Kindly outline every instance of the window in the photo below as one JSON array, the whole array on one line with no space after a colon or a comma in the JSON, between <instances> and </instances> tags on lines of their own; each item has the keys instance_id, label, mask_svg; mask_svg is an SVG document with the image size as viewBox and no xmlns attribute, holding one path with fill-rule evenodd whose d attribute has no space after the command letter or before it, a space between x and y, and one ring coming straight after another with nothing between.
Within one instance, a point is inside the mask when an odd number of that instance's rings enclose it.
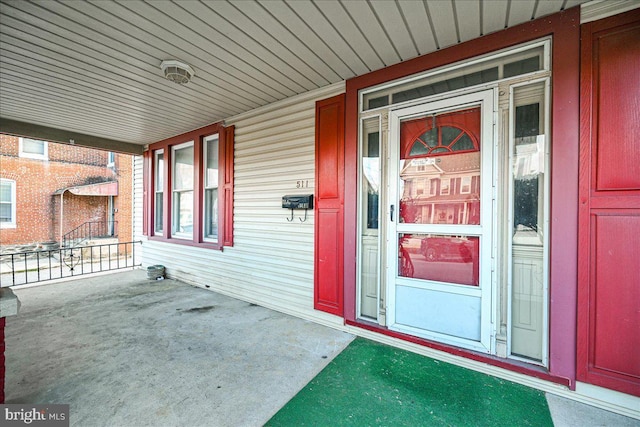
<instances>
[{"instance_id":1,"label":"window","mask_svg":"<svg viewBox=\"0 0 640 427\"><path fill-rule=\"evenodd\" d=\"M472 177L470 176L465 176L461 178L461 181L460 194L470 194L471 192L471 185Z\"/></svg>"},{"instance_id":2,"label":"window","mask_svg":"<svg viewBox=\"0 0 640 427\"><path fill-rule=\"evenodd\" d=\"M369 110L410 101L426 97L498 81L502 79L512 78L550 69L550 65L548 57L548 41L538 42L515 49L510 49L499 54L468 61L463 61L455 66L429 71L410 78L388 83L362 93L362 104L364 110Z\"/></svg>"},{"instance_id":3,"label":"window","mask_svg":"<svg viewBox=\"0 0 640 427\"><path fill-rule=\"evenodd\" d=\"M450 178L442 178L441 181L440 191L440 195L449 195L450 193Z\"/></svg>"},{"instance_id":4,"label":"window","mask_svg":"<svg viewBox=\"0 0 640 427\"><path fill-rule=\"evenodd\" d=\"M549 140L548 136L549 86L548 78L537 82L525 82L512 86L510 93L510 122L509 151L510 159L509 212L510 220L507 225L511 228L509 246L511 254L509 273L512 284L510 299L510 357L546 364L547 355L545 332L548 328L547 312L549 239L545 227L549 222Z\"/></svg>"},{"instance_id":5,"label":"window","mask_svg":"<svg viewBox=\"0 0 640 427\"><path fill-rule=\"evenodd\" d=\"M43 160L48 160L48 143L44 141L37 140L25 138L19 138L19 157Z\"/></svg>"},{"instance_id":6,"label":"window","mask_svg":"<svg viewBox=\"0 0 640 427\"><path fill-rule=\"evenodd\" d=\"M218 236L219 217L218 212L218 193L219 171L219 138L217 134L205 137L203 146L204 152L203 156L204 160L204 217L203 238L210 241L217 242Z\"/></svg>"},{"instance_id":7,"label":"window","mask_svg":"<svg viewBox=\"0 0 640 427\"><path fill-rule=\"evenodd\" d=\"M113 152L108 152L107 167L114 168L115 166L115 153Z\"/></svg>"},{"instance_id":8,"label":"window","mask_svg":"<svg viewBox=\"0 0 640 427\"><path fill-rule=\"evenodd\" d=\"M172 170L172 236L182 238L193 238L193 229L194 187L194 146L193 142L189 142L172 147L172 160L173 158Z\"/></svg>"},{"instance_id":9,"label":"window","mask_svg":"<svg viewBox=\"0 0 640 427\"><path fill-rule=\"evenodd\" d=\"M164 206L163 202L164 186L164 150L156 150L154 156L154 233L161 235L163 232L163 217L164 219L163 210Z\"/></svg>"},{"instance_id":10,"label":"window","mask_svg":"<svg viewBox=\"0 0 640 427\"><path fill-rule=\"evenodd\" d=\"M16 228L16 184L14 180L0 179L0 228Z\"/></svg>"},{"instance_id":11,"label":"window","mask_svg":"<svg viewBox=\"0 0 640 427\"><path fill-rule=\"evenodd\" d=\"M432 196L436 196L437 188L437 179L432 179L430 180L429 191L429 195Z\"/></svg>"},{"instance_id":12,"label":"window","mask_svg":"<svg viewBox=\"0 0 640 427\"><path fill-rule=\"evenodd\" d=\"M423 195L427 192L425 190L428 185L428 180L426 179L416 179L415 182L414 193L414 197ZM421 166L418 166L418 171L420 167Z\"/></svg>"},{"instance_id":13,"label":"window","mask_svg":"<svg viewBox=\"0 0 640 427\"><path fill-rule=\"evenodd\" d=\"M224 127L219 124L214 124L152 144L145 160L150 171L144 176L149 180L145 183L147 196L145 207L145 223L150 233L150 239L180 244L198 246L214 249L220 249L224 246L233 246L233 146L234 126Z\"/></svg>"}]
</instances>

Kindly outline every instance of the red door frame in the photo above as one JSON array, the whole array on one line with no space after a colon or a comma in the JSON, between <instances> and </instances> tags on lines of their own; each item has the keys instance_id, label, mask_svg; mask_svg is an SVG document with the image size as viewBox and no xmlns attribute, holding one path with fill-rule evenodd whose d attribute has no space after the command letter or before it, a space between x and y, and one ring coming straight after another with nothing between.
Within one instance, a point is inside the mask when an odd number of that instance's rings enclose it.
<instances>
[{"instance_id":1,"label":"red door frame","mask_svg":"<svg viewBox=\"0 0 640 427\"><path fill-rule=\"evenodd\" d=\"M344 301L345 319L349 324L362 325L356 319L357 180L358 160L358 90L386 82L547 36L552 36L552 131L550 263L550 374L564 378L570 387L575 388L577 257L577 227L579 136L579 79L580 7L574 8L494 33L346 81L345 172ZM461 350L427 342L420 343L459 355ZM505 365L505 360L496 361L492 358L483 358L488 364ZM507 367L518 370L524 369L506 362ZM380 332L389 333L383 328L372 328ZM469 352L468 357L478 357Z\"/></svg>"}]
</instances>

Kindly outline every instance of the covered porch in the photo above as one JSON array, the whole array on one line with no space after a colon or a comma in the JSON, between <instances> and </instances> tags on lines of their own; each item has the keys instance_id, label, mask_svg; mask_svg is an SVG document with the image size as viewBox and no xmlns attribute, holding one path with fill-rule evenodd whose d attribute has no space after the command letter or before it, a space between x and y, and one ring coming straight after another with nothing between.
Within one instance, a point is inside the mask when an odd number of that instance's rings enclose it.
<instances>
[{"instance_id":1,"label":"covered porch","mask_svg":"<svg viewBox=\"0 0 640 427\"><path fill-rule=\"evenodd\" d=\"M0 0L2 7L2 133L134 154L132 236L143 243L142 265L166 264L168 277L260 306L487 374L640 418L640 375L637 307L640 272L633 256L639 224L640 189L634 140L618 136L637 131L635 80L610 78L604 99L594 92L602 76L590 72L601 66L613 75L637 76L640 11L637 1L404 1L289 1L45 2ZM457 196L471 201L468 207L423 205L420 214L408 215L409 200L400 189L415 180L411 198ZM441 169L439 178L423 176L432 164L443 166L447 155L476 160ZM595 117L623 125L597 134ZM286 196L308 199L291 212L284 209ZM175 322L185 308L176 307L157 322ZM405 181L401 165L410 161L417 175ZM376 177L368 189L363 170L368 161ZM614 35L611 48L599 49L602 35ZM599 235L592 219L600 214L606 225ZM511 167L521 160L522 174ZM595 150L609 143L615 150ZM603 308L596 313L595 294Z\"/></svg>"}]
</instances>

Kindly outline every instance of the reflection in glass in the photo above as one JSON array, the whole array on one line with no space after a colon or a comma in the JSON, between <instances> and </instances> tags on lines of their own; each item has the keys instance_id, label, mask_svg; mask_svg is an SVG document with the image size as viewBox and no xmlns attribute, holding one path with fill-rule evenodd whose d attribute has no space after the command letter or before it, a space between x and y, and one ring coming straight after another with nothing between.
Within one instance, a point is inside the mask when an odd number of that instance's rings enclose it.
<instances>
[{"instance_id":1,"label":"reflection in glass","mask_svg":"<svg viewBox=\"0 0 640 427\"><path fill-rule=\"evenodd\" d=\"M506 78L524 74L540 70L541 66L540 62L541 58L537 56L536 56L504 64L503 69L503 78Z\"/></svg>"},{"instance_id":2,"label":"reflection in glass","mask_svg":"<svg viewBox=\"0 0 640 427\"><path fill-rule=\"evenodd\" d=\"M193 205L194 163L194 147L192 143L188 143L173 148L173 176L172 219L172 234L181 237L193 237Z\"/></svg>"},{"instance_id":3,"label":"reflection in glass","mask_svg":"<svg viewBox=\"0 0 640 427\"><path fill-rule=\"evenodd\" d=\"M480 223L480 113L479 107L464 110L422 117L401 122L400 173L400 222L419 224L461 224L476 225Z\"/></svg>"},{"instance_id":4,"label":"reflection in glass","mask_svg":"<svg viewBox=\"0 0 640 427\"><path fill-rule=\"evenodd\" d=\"M193 145L187 147L175 150L173 154L174 156L174 169L173 174L174 186L174 190L189 189L193 188L193 175L194 154Z\"/></svg>"},{"instance_id":5,"label":"reflection in glass","mask_svg":"<svg viewBox=\"0 0 640 427\"><path fill-rule=\"evenodd\" d=\"M368 104L368 108L366 109L372 109L385 106L389 104L388 98L388 94L384 96L378 97L377 98L369 99Z\"/></svg>"},{"instance_id":6,"label":"reflection in glass","mask_svg":"<svg viewBox=\"0 0 640 427\"><path fill-rule=\"evenodd\" d=\"M544 170L544 136L540 134L540 103L533 103L516 107L515 118L515 130L514 183L514 232L525 232L529 231L537 233L539 220L539 187L541 183L540 177Z\"/></svg>"},{"instance_id":7,"label":"reflection in glass","mask_svg":"<svg viewBox=\"0 0 640 427\"><path fill-rule=\"evenodd\" d=\"M183 191L174 193L173 208L174 234L191 234L193 230L193 219L192 215L193 199L193 191Z\"/></svg>"},{"instance_id":8,"label":"reflection in glass","mask_svg":"<svg viewBox=\"0 0 640 427\"><path fill-rule=\"evenodd\" d=\"M464 285L479 286L479 236L461 236L426 234L399 234L398 264L398 276Z\"/></svg>"},{"instance_id":9,"label":"reflection in glass","mask_svg":"<svg viewBox=\"0 0 640 427\"><path fill-rule=\"evenodd\" d=\"M205 189L205 221L204 232L206 238L216 239L218 235L218 189L217 188L213 189Z\"/></svg>"},{"instance_id":10,"label":"reflection in glass","mask_svg":"<svg viewBox=\"0 0 640 427\"><path fill-rule=\"evenodd\" d=\"M156 192L155 203L155 233L162 233L163 229L163 192Z\"/></svg>"},{"instance_id":11,"label":"reflection in glass","mask_svg":"<svg viewBox=\"0 0 640 427\"><path fill-rule=\"evenodd\" d=\"M380 130L380 120L378 116L366 118L362 121L361 136L359 179L360 227L358 263L359 273L359 299L358 316L372 320L378 320L378 309L380 305L380 254L379 211L381 180L381 174L380 153L381 149Z\"/></svg>"},{"instance_id":12,"label":"reflection in glass","mask_svg":"<svg viewBox=\"0 0 640 427\"><path fill-rule=\"evenodd\" d=\"M512 355L541 362L544 358L544 337L546 333L546 283L545 248L548 244L543 237L544 225L548 220L545 216L545 189L547 184L545 178L546 163L545 110L548 104L545 100L545 81L518 87L513 90L513 103L515 110L512 115L514 133L511 140L512 164L512 184L511 188L512 218L511 264L510 268L511 284L511 306L510 333L511 343L510 350Z\"/></svg>"},{"instance_id":13,"label":"reflection in glass","mask_svg":"<svg viewBox=\"0 0 640 427\"><path fill-rule=\"evenodd\" d=\"M489 68L479 71L473 72L460 76L446 79L418 87L399 91L392 94L392 101L393 104L455 90L497 80L499 77L499 68L491 65Z\"/></svg>"},{"instance_id":14,"label":"reflection in glass","mask_svg":"<svg viewBox=\"0 0 640 427\"><path fill-rule=\"evenodd\" d=\"M204 177L205 185L204 196L205 200L204 207L204 224L203 231L205 239L216 241L218 235L218 186L219 164L219 140L218 135L213 135L206 138L204 144L205 156L205 170Z\"/></svg>"},{"instance_id":15,"label":"reflection in glass","mask_svg":"<svg viewBox=\"0 0 640 427\"><path fill-rule=\"evenodd\" d=\"M367 135L366 156L363 156L363 173L366 180L367 202L366 208L367 218L367 229L378 229L378 220L380 176L379 169L380 169L379 152L379 132L374 132Z\"/></svg>"}]
</instances>

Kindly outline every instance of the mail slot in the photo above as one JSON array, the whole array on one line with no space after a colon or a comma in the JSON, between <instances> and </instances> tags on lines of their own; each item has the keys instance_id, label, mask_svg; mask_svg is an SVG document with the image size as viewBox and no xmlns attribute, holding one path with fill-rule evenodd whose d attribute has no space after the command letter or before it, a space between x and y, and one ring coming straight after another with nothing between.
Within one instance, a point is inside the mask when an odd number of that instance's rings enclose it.
<instances>
[{"instance_id":1,"label":"mail slot","mask_svg":"<svg viewBox=\"0 0 640 427\"><path fill-rule=\"evenodd\" d=\"M282 208L293 209L313 209L313 194L307 195L286 195L282 197Z\"/></svg>"}]
</instances>

